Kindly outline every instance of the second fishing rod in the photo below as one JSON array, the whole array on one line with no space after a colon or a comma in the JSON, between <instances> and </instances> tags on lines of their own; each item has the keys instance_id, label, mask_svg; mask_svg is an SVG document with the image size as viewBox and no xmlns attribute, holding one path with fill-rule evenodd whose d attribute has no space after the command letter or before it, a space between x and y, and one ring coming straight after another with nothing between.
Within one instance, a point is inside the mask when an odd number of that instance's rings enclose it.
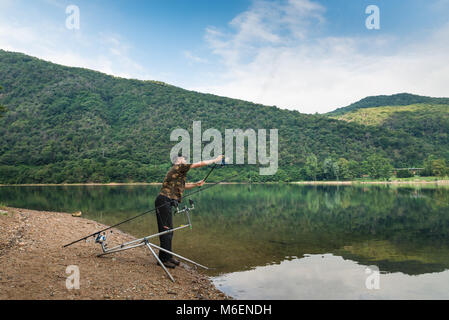
<instances>
[{"instance_id":1,"label":"second fishing rod","mask_svg":"<svg viewBox=\"0 0 449 320\"><path fill-rule=\"evenodd\" d=\"M67 244L63 246L63 248L68 247L76 243L80 242L89 238L94 237L101 233L111 229L128 222L140 217L151 212L154 212L161 207L167 205L165 204L154 208L144 212L111 226L103 229L91 234ZM189 197L197 193L204 191L217 185L227 180L231 180L240 174L235 174L231 176L203 188L201 188L188 194L183 197L184 199ZM216 168L221 165L222 167L226 164L223 158L221 164L214 164L211 169L203 180L206 181L207 179L214 170Z\"/></svg>"}]
</instances>

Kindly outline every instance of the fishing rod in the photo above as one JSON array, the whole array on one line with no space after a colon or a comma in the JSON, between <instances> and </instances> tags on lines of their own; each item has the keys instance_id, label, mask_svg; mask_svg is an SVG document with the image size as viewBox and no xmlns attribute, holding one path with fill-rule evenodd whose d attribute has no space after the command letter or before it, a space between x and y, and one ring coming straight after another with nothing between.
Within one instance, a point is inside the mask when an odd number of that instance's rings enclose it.
<instances>
[{"instance_id":1,"label":"fishing rod","mask_svg":"<svg viewBox=\"0 0 449 320\"><path fill-rule=\"evenodd\" d=\"M101 233L125 223L135 219L151 212L153 212L162 207L166 205L165 202L163 205L159 206L130 218L116 224L91 234L79 239L65 245L63 245L63 248L67 247L84 240L88 239L88 238L93 236L94 237ZM217 185L227 180L230 180L240 174L237 173L229 177L205 187L206 188L199 189L188 194L183 197L183 198L187 198L199 192L204 191Z\"/></svg>"},{"instance_id":2,"label":"fishing rod","mask_svg":"<svg viewBox=\"0 0 449 320\"><path fill-rule=\"evenodd\" d=\"M211 169L208 173L203 180L205 183L206 181L209 176L218 165L219 164L215 163L214 164ZM221 167L222 165L222 167L226 165L225 158L222 158L220 165Z\"/></svg>"},{"instance_id":3,"label":"fishing rod","mask_svg":"<svg viewBox=\"0 0 449 320\"><path fill-rule=\"evenodd\" d=\"M212 173L215 168L216 168L217 164L214 164L212 167L212 168L208 173L203 180L205 182L210 174Z\"/></svg>"}]
</instances>

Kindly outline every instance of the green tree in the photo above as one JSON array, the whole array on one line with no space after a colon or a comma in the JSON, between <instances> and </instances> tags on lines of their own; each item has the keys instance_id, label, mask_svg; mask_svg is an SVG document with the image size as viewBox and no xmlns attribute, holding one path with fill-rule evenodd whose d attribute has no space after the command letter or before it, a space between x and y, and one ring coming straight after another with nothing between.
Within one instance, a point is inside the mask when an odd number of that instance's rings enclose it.
<instances>
[{"instance_id":1,"label":"green tree","mask_svg":"<svg viewBox=\"0 0 449 320\"><path fill-rule=\"evenodd\" d=\"M437 159L432 161L432 170L434 175L438 177L442 177L448 174L448 168L445 160L443 159Z\"/></svg>"},{"instance_id":2,"label":"green tree","mask_svg":"<svg viewBox=\"0 0 449 320\"><path fill-rule=\"evenodd\" d=\"M396 174L396 177L399 178L409 178L414 176L412 172L409 170L398 170Z\"/></svg>"},{"instance_id":3,"label":"green tree","mask_svg":"<svg viewBox=\"0 0 449 320\"><path fill-rule=\"evenodd\" d=\"M390 160L378 154L374 154L370 156L367 159L366 163L369 176L376 179L383 179L388 180L391 176L393 169L392 164L391 166Z\"/></svg>"},{"instance_id":4,"label":"green tree","mask_svg":"<svg viewBox=\"0 0 449 320\"><path fill-rule=\"evenodd\" d=\"M335 162L330 158L326 158L323 163L323 175L326 180L328 180L339 179L338 174L339 174L339 170L337 162Z\"/></svg>"},{"instance_id":5,"label":"green tree","mask_svg":"<svg viewBox=\"0 0 449 320\"><path fill-rule=\"evenodd\" d=\"M362 176L362 169L360 163L354 160L349 160L348 165L348 167L350 179L358 178Z\"/></svg>"},{"instance_id":6,"label":"green tree","mask_svg":"<svg viewBox=\"0 0 449 320\"><path fill-rule=\"evenodd\" d=\"M318 160L314 153L308 155L306 159L305 165L304 167L305 173L308 179L316 181L318 172Z\"/></svg>"},{"instance_id":7,"label":"green tree","mask_svg":"<svg viewBox=\"0 0 449 320\"><path fill-rule=\"evenodd\" d=\"M4 116L3 115L7 110L4 106L0 105L0 118ZM1 85L0 87L0 91L2 91L3 87Z\"/></svg>"},{"instance_id":8,"label":"green tree","mask_svg":"<svg viewBox=\"0 0 449 320\"><path fill-rule=\"evenodd\" d=\"M355 177L351 174L349 161L344 158L339 158L339 159L337 162L338 173L338 177L343 180L349 180Z\"/></svg>"},{"instance_id":9,"label":"green tree","mask_svg":"<svg viewBox=\"0 0 449 320\"><path fill-rule=\"evenodd\" d=\"M421 176L432 176L434 175L433 170L433 161L437 160L436 159L435 156L431 155L424 161L424 169L421 173Z\"/></svg>"}]
</instances>

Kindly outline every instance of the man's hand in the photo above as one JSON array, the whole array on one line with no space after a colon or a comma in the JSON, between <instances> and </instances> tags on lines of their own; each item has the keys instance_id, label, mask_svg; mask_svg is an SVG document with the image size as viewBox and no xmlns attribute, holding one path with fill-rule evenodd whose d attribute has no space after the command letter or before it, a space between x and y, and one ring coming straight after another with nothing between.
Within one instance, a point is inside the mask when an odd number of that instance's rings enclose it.
<instances>
[{"instance_id":1,"label":"man's hand","mask_svg":"<svg viewBox=\"0 0 449 320\"><path fill-rule=\"evenodd\" d=\"M223 155L219 155L221 156L218 156L215 160L216 163L221 162L223 158L224 160L225 156Z\"/></svg>"},{"instance_id":2,"label":"man's hand","mask_svg":"<svg viewBox=\"0 0 449 320\"><path fill-rule=\"evenodd\" d=\"M200 187L204 185L206 183L204 182L206 181L202 180L200 181L199 181L196 183L198 187Z\"/></svg>"},{"instance_id":3,"label":"man's hand","mask_svg":"<svg viewBox=\"0 0 449 320\"><path fill-rule=\"evenodd\" d=\"M192 189L196 187L200 187L204 185L206 181L202 180L200 181L199 181L195 183L186 183L185 185L185 189Z\"/></svg>"}]
</instances>

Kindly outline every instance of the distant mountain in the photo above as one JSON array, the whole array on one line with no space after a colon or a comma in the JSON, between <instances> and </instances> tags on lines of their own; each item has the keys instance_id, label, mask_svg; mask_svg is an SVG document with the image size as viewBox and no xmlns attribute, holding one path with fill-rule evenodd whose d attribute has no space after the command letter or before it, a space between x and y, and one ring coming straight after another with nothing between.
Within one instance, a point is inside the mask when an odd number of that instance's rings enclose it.
<instances>
[{"instance_id":1,"label":"distant mountain","mask_svg":"<svg viewBox=\"0 0 449 320\"><path fill-rule=\"evenodd\" d=\"M377 107L382 106L404 106L408 105L425 103L426 104L449 104L449 98L438 98L423 96L416 95L407 93L399 93L401 94L387 95L371 96L363 99L350 105L345 107L339 108L326 114L334 116L340 115L360 109L367 108Z\"/></svg>"},{"instance_id":2,"label":"distant mountain","mask_svg":"<svg viewBox=\"0 0 449 320\"><path fill-rule=\"evenodd\" d=\"M446 152L449 150L449 104L422 103L403 106L382 106L370 108L355 109L355 110L338 115L331 115L336 119L368 126L373 126L397 133L404 134L426 141L427 143L439 146L441 151Z\"/></svg>"},{"instance_id":3,"label":"distant mountain","mask_svg":"<svg viewBox=\"0 0 449 320\"><path fill-rule=\"evenodd\" d=\"M336 160L340 158L361 162L370 155L376 154L389 158L395 167L420 166L425 158L432 154L449 159L447 132L440 132L438 138L426 136L425 129L420 135L402 127L408 124L400 119L400 128L393 126L369 125L359 122L333 118L328 115L311 115L214 95L189 91L157 81L143 81L113 77L91 70L61 66L22 54L0 51L0 85L4 88L0 95L0 105L5 105L8 110L0 120L0 183L31 183L161 181L169 165L169 151L174 142L170 142L170 132L176 128L185 128L191 132L193 120L202 121L202 129L215 128L224 134L224 129L273 128L279 129L279 172L274 176L258 176L256 166L229 166L215 172L209 179L213 181L240 172L240 180L247 180L250 174L253 181L282 180L299 180L303 178L303 168L309 155L314 154L321 163L328 157ZM433 133L441 125L439 113L437 117L428 117L422 125L433 127ZM189 179L199 179L204 175L202 171L189 173ZM387 103L367 103L375 98L367 98L364 106Z\"/></svg>"}]
</instances>

